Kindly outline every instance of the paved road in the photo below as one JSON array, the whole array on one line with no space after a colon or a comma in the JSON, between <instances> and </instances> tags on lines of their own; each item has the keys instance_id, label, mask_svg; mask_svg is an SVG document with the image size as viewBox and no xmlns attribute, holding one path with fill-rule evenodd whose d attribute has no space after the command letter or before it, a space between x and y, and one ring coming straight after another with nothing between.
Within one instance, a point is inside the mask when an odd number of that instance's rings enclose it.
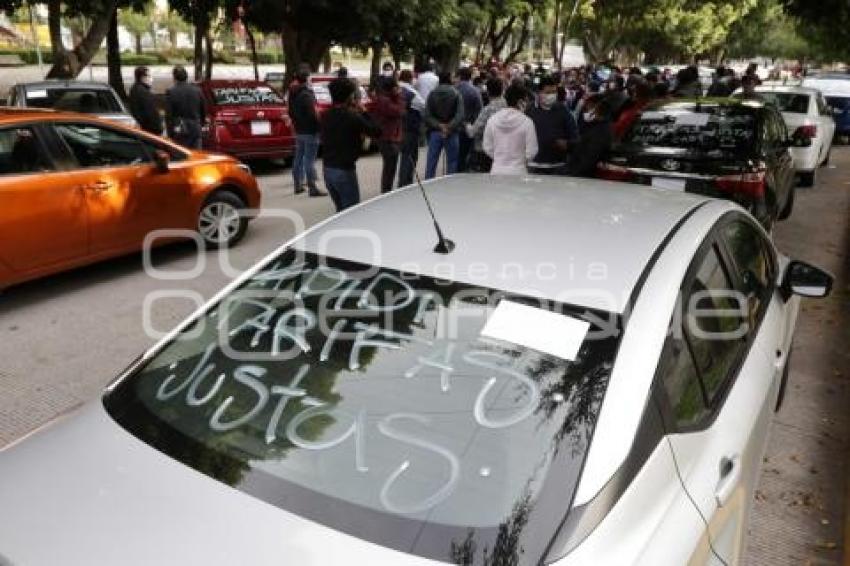
<instances>
[{"instance_id":1,"label":"paved road","mask_svg":"<svg viewBox=\"0 0 850 566\"><path fill-rule=\"evenodd\" d=\"M805 303L798 331L789 396L771 437L753 517L746 563L753 566L838 565L841 561L847 492L850 408L850 324L848 268L850 261L850 149L839 149L833 155L834 168L824 170L817 188L798 191L797 209L792 219L780 226L776 235L782 249L796 257L812 260L842 275L832 300ZM208 298L229 280L210 253L202 277L179 285L150 278L141 268L141 257L132 256L9 289L0 296L0 448L67 409L98 396L103 386L154 340L143 332L144 297L151 292L186 287ZM264 196L264 207L299 210L307 227L333 213L329 199L294 196L289 172L268 167L257 171ZM294 235L293 225L275 218L260 218L253 223L247 237L232 253L232 264L243 269ZM187 299L165 298L153 304L150 317L153 327L167 330L194 309ZM176 246L153 254L159 268L172 271L190 269L197 259L192 246ZM379 158L372 156L361 162L361 175L365 196L370 197L378 193Z\"/></svg>"}]
</instances>

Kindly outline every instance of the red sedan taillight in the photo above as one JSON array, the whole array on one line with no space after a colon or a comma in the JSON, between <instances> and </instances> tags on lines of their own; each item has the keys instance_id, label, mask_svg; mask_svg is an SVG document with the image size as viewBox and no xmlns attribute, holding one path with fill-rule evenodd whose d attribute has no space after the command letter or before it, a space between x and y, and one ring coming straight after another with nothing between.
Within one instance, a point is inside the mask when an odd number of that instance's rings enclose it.
<instances>
[{"instance_id":1,"label":"red sedan taillight","mask_svg":"<svg viewBox=\"0 0 850 566\"><path fill-rule=\"evenodd\" d=\"M801 139L812 139L816 138L817 134L817 125L804 125L797 128L793 136L793 137Z\"/></svg>"},{"instance_id":2,"label":"red sedan taillight","mask_svg":"<svg viewBox=\"0 0 850 566\"><path fill-rule=\"evenodd\" d=\"M605 162L600 162L597 166L597 176L601 179L613 181L633 181L635 177L634 173L629 168Z\"/></svg>"},{"instance_id":3,"label":"red sedan taillight","mask_svg":"<svg viewBox=\"0 0 850 566\"><path fill-rule=\"evenodd\" d=\"M754 198L760 198L764 196L765 190L765 171L759 171L718 177L714 180L717 187L721 191Z\"/></svg>"}]
</instances>

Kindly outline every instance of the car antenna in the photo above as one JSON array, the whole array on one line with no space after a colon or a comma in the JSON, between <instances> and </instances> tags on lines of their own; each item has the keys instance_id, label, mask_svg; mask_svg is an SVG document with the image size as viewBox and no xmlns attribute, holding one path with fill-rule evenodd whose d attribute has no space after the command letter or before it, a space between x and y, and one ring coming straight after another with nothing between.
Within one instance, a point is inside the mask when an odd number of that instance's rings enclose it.
<instances>
[{"instance_id":1,"label":"car antenna","mask_svg":"<svg viewBox=\"0 0 850 566\"><path fill-rule=\"evenodd\" d=\"M455 243L451 240L446 238L443 233L438 222L416 167L416 163L411 156L407 155L413 165L413 170L417 184L426 203L430 215L433 221L435 230L438 237L438 242L433 251L437 253L446 255L452 252L455 247Z\"/></svg>"}]
</instances>

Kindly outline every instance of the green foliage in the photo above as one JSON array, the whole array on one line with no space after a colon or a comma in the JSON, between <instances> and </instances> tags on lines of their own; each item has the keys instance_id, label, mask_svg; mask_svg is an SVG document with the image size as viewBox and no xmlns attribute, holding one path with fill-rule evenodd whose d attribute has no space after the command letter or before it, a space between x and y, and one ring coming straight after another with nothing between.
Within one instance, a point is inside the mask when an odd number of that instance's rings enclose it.
<instances>
[{"instance_id":1,"label":"green foliage","mask_svg":"<svg viewBox=\"0 0 850 566\"><path fill-rule=\"evenodd\" d=\"M0 49L0 55L18 55L27 65L35 65L38 61L37 53L35 49L22 49L11 48L7 49ZM52 64L52 54L49 49L42 49L42 59L45 64Z\"/></svg>"}]
</instances>

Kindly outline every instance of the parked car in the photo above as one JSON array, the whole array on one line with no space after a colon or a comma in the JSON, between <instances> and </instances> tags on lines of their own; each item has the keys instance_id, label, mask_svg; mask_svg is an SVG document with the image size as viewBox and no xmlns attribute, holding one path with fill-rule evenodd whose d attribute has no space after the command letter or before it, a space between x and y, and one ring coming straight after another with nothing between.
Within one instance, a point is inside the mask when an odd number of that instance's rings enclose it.
<instances>
[{"instance_id":1,"label":"parked car","mask_svg":"<svg viewBox=\"0 0 850 566\"><path fill-rule=\"evenodd\" d=\"M732 202L601 181L464 175L438 179L425 187L453 252L432 252L437 237L419 188L408 187L344 212L296 237L239 278L135 362L96 400L0 452L0 507L15 520L0 522L0 547L7 562L24 565L248 564L256 566L287 564L427 566L441 564L670 565L738 562L770 424L783 398L800 295L827 295L832 277L812 266L781 257L758 222ZM701 315L683 317L679 307L692 304Z\"/></svg>"},{"instance_id":2,"label":"parked car","mask_svg":"<svg viewBox=\"0 0 850 566\"><path fill-rule=\"evenodd\" d=\"M756 87L756 91L765 101L774 105L781 113L789 132L793 132L791 137L796 140L808 138L812 143L804 147L795 146L790 149L796 171L803 186L812 187L815 183L818 168L828 163L836 126L831 110L820 91L811 88L782 85ZM734 96L741 96L742 91L738 90Z\"/></svg>"},{"instance_id":3,"label":"parked car","mask_svg":"<svg viewBox=\"0 0 850 566\"><path fill-rule=\"evenodd\" d=\"M828 74L822 76L808 77L803 80L802 86L817 89L824 95L826 102L832 109L836 127L836 134L845 137L850 136L850 74Z\"/></svg>"},{"instance_id":4,"label":"parked car","mask_svg":"<svg viewBox=\"0 0 850 566\"><path fill-rule=\"evenodd\" d=\"M317 102L317 111L320 115L332 107L332 101L328 85L332 80L337 79L336 75L313 75L311 78L311 87ZM358 90L361 102L367 111L371 111L375 105L367 90L363 85L363 82L357 79L352 80L358 80L359 86ZM374 148L374 141L369 138L364 138L363 143L363 151L367 152Z\"/></svg>"},{"instance_id":5,"label":"parked car","mask_svg":"<svg viewBox=\"0 0 850 566\"><path fill-rule=\"evenodd\" d=\"M96 82L71 80L50 80L38 82L16 84L10 89L7 101L8 106L23 108L38 108L97 115L101 118L113 121L123 125L137 127L138 125L127 109L119 96L108 84Z\"/></svg>"},{"instance_id":6,"label":"parked car","mask_svg":"<svg viewBox=\"0 0 850 566\"><path fill-rule=\"evenodd\" d=\"M598 166L599 177L611 180L627 181L677 191L685 191L734 200L753 213L766 228L770 229L775 221L787 218L793 210L795 181L794 164L789 150L792 146L807 147L812 143L810 138L791 139L781 115L773 105L752 101L730 99L666 100L649 106L638 118L619 144L615 146L607 159Z\"/></svg>"},{"instance_id":7,"label":"parked car","mask_svg":"<svg viewBox=\"0 0 850 566\"><path fill-rule=\"evenodd\" d=\"M259 207L261 193L247 166L230 157L190 151L161 138L88 115L8 108L0 110L0 288L141 249L147 233L159 229L196 229L206 244L213 247L233 245L244 235L249 220L239 210Z\"/></svg>"},{"instance_id":8,"label":"parked car","mask_svg":"<svg viewBox=\"0 0 850 566\"><path fill-rule=\"evenodd\" d=\"M203 149L229 154L242 159L271 158L287 158L295 153L295 133L283 99L278 92L265 82L248 80L210 80L199 83L205 99L209 126L203 133Z\"/></svg>"}]
</instances>

